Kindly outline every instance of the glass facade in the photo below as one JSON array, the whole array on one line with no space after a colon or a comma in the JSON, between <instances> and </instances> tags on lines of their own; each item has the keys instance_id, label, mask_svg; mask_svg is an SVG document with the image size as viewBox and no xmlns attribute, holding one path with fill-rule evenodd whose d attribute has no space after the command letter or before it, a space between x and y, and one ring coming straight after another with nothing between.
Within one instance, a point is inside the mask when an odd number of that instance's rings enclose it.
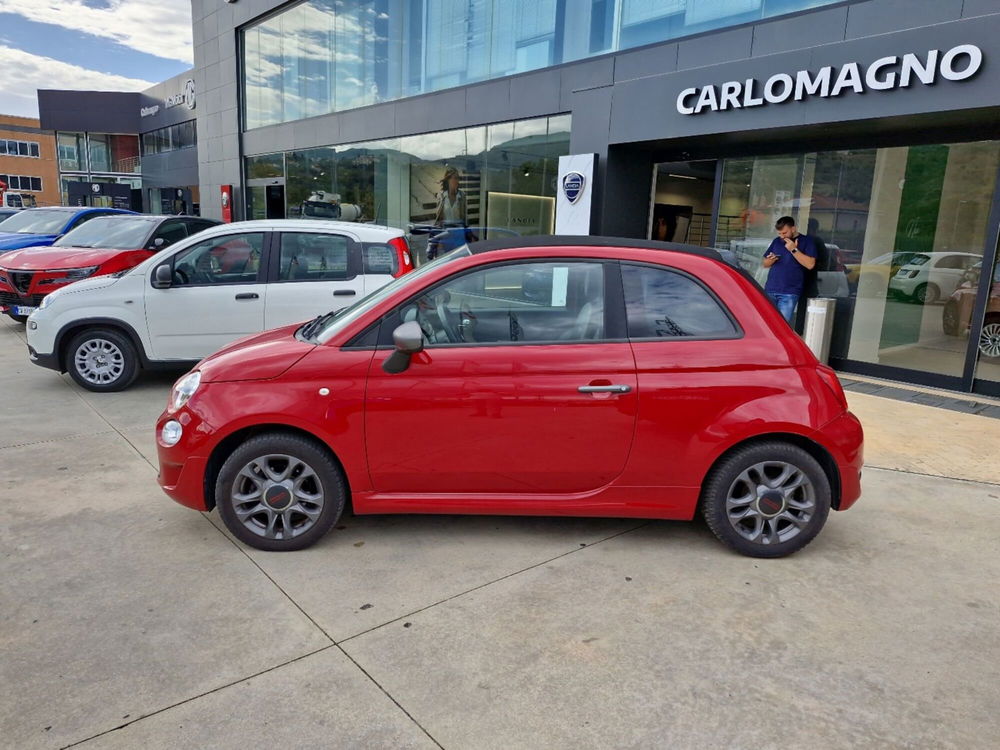
<instances>
[{"instance_id":1,"label":"glass facade","mask_svg":"<svg viewBox=\"0 0 1000 750\"><path fill-rule=\"evenodd\" d=\"M377 222L409 230L418 259L426 257L429 242L443 251L468 239L518 235L549 234L553 232L559 156L569 153L570 116L564 115L414 136L251 157L245 160L248 200L247 218L306 217Z\"/></svg>"},{"instance_id":2,"label":"glass facade","mask_svg":"<svg viewBox=\"0 0 1000 750\"><path fill-rule=\"evenodd\" d=\"M247 129L331 113L538 69L583 58L831 4L839 0L306 0L242 31L243 52L244 120Z\"/></svg>"},{"instance_id":3,"label":"glass facade","mask_svg":"<svg viewBox=\"0 0 1000 750\"><path fill-rule=\"evenodd\" d=\"M774 222L784 214L795 217L799 231L815 238L819 254L818 295L838 299L831 353L832 358L958 377L964 374L970 327L989 229L989 215L1000 162L1000 140L969 143L817 152L725 160L716 245L733 252L740 263L763 283L769 271L760 264L763 253L775 235ZM986 325L978 377L1000 381L1000 368L988 338L995 330ZM988 319L1000 324L1000 307L993 296Z\"/></svg>"},{"instance_id":4,"label":"glass facade","mask_svg":"<svg viewBox=\"0 0 1000 750\"><path fill-rule=\"evenodd\" d=\"M69 205L68 184L72 182L93 182L126 184L133 188L141 187L141 166L139 152L139 137L135 135L59 131L56 136L59 165L62 205ZM111 199L100 196L93 196L92 205L103 205Z\"/></svg>"},{"instance_id":5,"label":"glass facade","mask_svg":"<svg viewBox=\"0 0 1000 750\"><path fill-rule=\"evenodd\" d=\"M143 156L169 152L197 146L197 139L196 120L189 121L143 133L141 137L142 152Z\"/></svg>"}]
</instances>

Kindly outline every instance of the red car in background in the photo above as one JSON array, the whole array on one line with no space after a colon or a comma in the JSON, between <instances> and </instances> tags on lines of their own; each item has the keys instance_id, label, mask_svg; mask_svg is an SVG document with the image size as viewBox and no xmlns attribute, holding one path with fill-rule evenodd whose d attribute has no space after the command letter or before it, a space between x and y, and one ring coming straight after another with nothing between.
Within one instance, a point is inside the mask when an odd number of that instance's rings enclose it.
<instances>
[{"instance_id":1,"label":"red car in background","mask_svg":"<svg viewBox=\"0 0 1000 750\"><path fill-rule=\"evenodd\" d=\"M699 513L722 541L743 554L775 558L801 549L819 533L831 509L846 510L859 498L863 436L833 370L819 363L747 273L726 264L713 250L634 240L546 237L477 243L459 247L344 309L240 340L209 356L175 384L156 429L160 485L175 501L203 512L217 507L228 529L245 544L271 551L302 549L323 537L350 502L353 513L446 513L628 517L688 520Z\"/></svg>"},{"instance_id":2,"label":"red car in background","mask_svg":"<svg viewBox=\"0 0 1000 750\"><path fill-rule=\"evenodd\" d=\"M183 216L112 215L92 218L64 235L50 246L30 247L0 255L0 310L19 322L24 322L47 294L67 284L86 278L116 273L134 267L155 253L192 234L220 223L214 220Z\"/></svg>"}]
</instances>

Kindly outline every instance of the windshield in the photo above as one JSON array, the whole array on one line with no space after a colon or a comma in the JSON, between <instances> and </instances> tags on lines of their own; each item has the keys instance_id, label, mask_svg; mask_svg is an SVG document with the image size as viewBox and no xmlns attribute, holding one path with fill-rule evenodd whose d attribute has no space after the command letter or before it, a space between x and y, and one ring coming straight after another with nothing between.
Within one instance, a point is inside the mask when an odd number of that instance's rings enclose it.
<instances>
[{"instance_id":1,"label":"windshield","mask_svg":"<svg viewBox=\"0 0 1000 750\"><path fill-rule=\"evenodd\" d=\"M926 264L930 260L929 256L920 254L922 255L917 255L910 259L907 265L918 266Z\"/></svg>"},{"instance_id":2,"label":"windshield","mask_svg":"<svg viewBox=\"0 0 1000 750\"><path fill-rule=\"evenodd\" d=\"M58 234L73 215L65 211L37 209L23 211L3 222L3 231L27 234Z\"/></svg>"},{"instance_id":3,"label":"windshield","mask_svg":"<svg viewBox=\"0 0 1000 750\"><path fill-rule=\"evenodd\" d=\"M347 325L361 316L400 289L418 281L429 271L459 258L467 257L472 254L467 245L463 245L422 266L414 272L405 274L349 306L333 313L329 313L317 320L316 330L310 331L310 338L322 344L326 342Z\"/></svg>"},{"instance_id":4,"label":"windshield","mask_svg":"<svg viewBox=\"0 0 1000 750\"><path fill-rule=\"evenodd\" d=\"M152 225L151 220L134 217L109 217L95 218L74 229L55 242L53 246L66 247L125 249L141 248Z\"/></svg>"}]
</instances>

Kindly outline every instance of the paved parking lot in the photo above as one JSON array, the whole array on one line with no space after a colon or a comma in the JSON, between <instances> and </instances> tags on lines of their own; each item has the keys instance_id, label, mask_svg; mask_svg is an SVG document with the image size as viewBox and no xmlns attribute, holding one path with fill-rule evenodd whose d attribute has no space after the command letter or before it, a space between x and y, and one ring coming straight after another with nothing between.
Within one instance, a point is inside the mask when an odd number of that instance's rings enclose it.
<instances>
[{"instance_id":1,"label":"paved parking lot","mask_svg":"<svg viewBox=\"0 0 1000 750\"><path fill-rule=\"evenodd\" d=\"M172 503L157 487L152 426L175 376L145 377L124 394L93 395L27 361L20 327L4 319L0 326L0 483L5 522L0 525L0 746L14 748L332 747L557 748L602 747L820 747L993 748L1000 733L1000 472L1000 420L853 392L849 396L869 432L864 497L852 511L834 515L814 544L793 557L769 562L736 556L717 543L703 524L606 520L394 516L345 518L323 542L301 553L267 554L234 543L214 515L201 515Z\"/></svg>"}]
</instances>

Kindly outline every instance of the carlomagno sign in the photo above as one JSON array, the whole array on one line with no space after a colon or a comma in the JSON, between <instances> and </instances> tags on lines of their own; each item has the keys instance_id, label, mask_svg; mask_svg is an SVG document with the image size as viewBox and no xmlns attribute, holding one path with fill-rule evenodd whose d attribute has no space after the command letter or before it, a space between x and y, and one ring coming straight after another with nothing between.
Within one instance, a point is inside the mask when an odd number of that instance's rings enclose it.
<instances>
[{"instance_id":1,"label":"carlomagno sign","mask_svg":"<svg viewBox=\"0 0 1000 750\"><path fill-rule=\"evenodd\" d=\"M762 82L755 78L683 89L677 97L676 108L682 116L763 106L807 99L811 97L836 97L848 92L859 93L888 91L917 84L929 86L941 80L956 82L967 80L976 75L983 63L983 51L976 45L962 44L943 52L934 48L922 56L913 53L879 58L865 67L857 62L849 62L839 67L825 66L816 71L800 70L794 73L777 73Z\"/></svg>"}]
</instances>

